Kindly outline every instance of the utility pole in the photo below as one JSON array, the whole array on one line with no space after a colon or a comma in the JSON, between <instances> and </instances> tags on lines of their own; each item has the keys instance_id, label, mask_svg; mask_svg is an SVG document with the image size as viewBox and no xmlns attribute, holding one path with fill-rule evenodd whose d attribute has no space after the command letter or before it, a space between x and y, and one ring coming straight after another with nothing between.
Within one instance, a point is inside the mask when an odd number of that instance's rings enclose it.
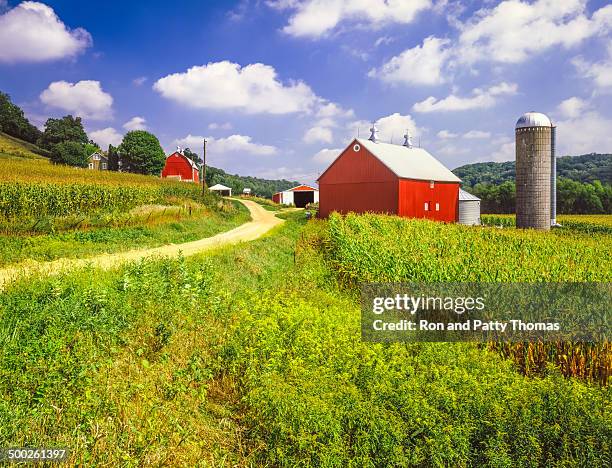
<instances>
[{"instance_id":1,"label":"utility pole","mask_svg":"<svg viewBox=\"0 0 612 468\"><path fill-rule=\"evenodd\" d=\"M207 140L203 138L203 155L202 160L203 158L202 169L202 193L204 194L206 191L206 186L207 188L206 181L206 146Z\"/></svg>"}]
</instances>

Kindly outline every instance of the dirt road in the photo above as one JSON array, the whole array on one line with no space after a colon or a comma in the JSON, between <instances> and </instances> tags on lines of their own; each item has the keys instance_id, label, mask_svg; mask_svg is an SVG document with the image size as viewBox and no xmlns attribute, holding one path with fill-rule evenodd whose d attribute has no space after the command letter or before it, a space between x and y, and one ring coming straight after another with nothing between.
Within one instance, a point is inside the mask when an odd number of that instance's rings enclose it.
<instances>
[{"instance_id":1,"label":"dirt road","mask_svg":"<svg viewBox=\"0 0 612 468\"><path fill-rule=\"evenodd\" d=\"M81 267L92 266L97 268L108 269L119 266L124 263L138 260L148 257L168 257L177 256L180 252L184 256L188 256L218 247L256 239L264 234L283 221L275 216L273 212L268 211L256 203L248 200L238 200L248 208L251 214L252 220L232 230L215 235L215 236L181 244L173 244L147 249L132 250L124 252L100 255L83 259L61 259L48 262L36 262L30 261L6 268L0 270L0 290L8 283L16 278L33 274L54 274Z\"/></svg>"}]
</instances>

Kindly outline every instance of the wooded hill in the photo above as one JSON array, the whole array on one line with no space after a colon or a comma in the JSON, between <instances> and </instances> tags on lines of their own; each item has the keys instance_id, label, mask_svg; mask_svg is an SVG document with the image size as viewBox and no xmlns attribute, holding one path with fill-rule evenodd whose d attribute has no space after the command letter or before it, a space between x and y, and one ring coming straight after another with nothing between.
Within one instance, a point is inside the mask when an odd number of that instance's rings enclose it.
<instances>
[{"instance_id":1,"label":"wooded hill","mask_svg":"<svg viewBox=\"0 0 612 468\"><path fill-rule=\"evenodd\" d=\"M253 194L262 197L271 198L274 193L298 186L300 182L284 180L273 180L254 177L228 174L224 170L208 166L206 170L206 179L209 186L219 183L232 188L234 194L241 194L244 188L250 188Z\"/></svg>"},{"instance_id":2,"label":"wooded hill","mask_svg":"<svg viewBox=\"0 0 612 468\"><path fill-rule=\"evenodd\" d=\"M591 183L598 179L602 184L612 184L612 154L604 154L592 153L578 156L565 156L557 158L557 174L559 178L564 178L583 183ZM499 185L507 181L515 182L515 161L506 162L492 162L468 164L454 169L453 173L462 179L464 186L472 187L479 183Z\"/></svg>"}]
</instances>

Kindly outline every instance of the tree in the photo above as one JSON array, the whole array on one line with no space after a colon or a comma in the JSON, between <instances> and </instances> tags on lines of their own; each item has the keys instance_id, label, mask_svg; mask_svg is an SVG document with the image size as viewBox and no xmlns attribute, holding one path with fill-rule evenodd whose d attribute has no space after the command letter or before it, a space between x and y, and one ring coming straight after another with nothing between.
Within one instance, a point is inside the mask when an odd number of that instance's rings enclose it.
<instances>
[{"instance_id":1,"label":"tree","mask_svg":"<svg viewBox=\"0 0 612 468\"><path fill-rule=\"evenodd\" d=\"M135 130L127 133L118 148L118 150L121 156L122 168L129 172L153 175L159 175L165 164L165 154L157 138L152 134L143 130Z\"/></svg>"},{"instance_id":2,"label":"tree","mask_svg":"<svg viewBox=\"0 0 612 468\"><path fill-rule=\"evenodd\" d=\"M23 110L11 102L10 96L4 93L0 92L0 131L12 136L31 143L36 143L41 134L40 130L30 123L24 114Z\"/></svg>"},{"instance_id":3,"label":"tree","mask_svg":"<svg viewBox=\"0 0 612 468\"><path fill-rule=\"evenodd\" d=\"M108 169L112 171L118 171L119 169L119 155L116 147L112 146L114 145L109 144L109 147L107 152L108 162Z\"/></svg>"},{"instance_id":4,"label":"tree","mask_svg":"<svg viewBox=\"0 0 612 468\"><path fill-rule=\"evenodd\" d=\"M80 117L74 117L70 114L59 119L49 118L45 124L45 128L40 140L40 145L51 150L53 146L59 143L71 141L83 144L87 144L89 140L85 131Z\"/></svg>"},{"instance_id":5,"label":"tree","mask_svg":"<svg viewBox=\"0 0 612 468\"><path fill-rule=\"evenodd\" d=\"M197 163L200 163L200 158L198 154L191 151L190 148L185 148L183 152L183 155L187 157L189 159Z\"/></svg>"},{"instance_id":6,"label":"tree","mask_svg":"<svg viewBox=\"0 0 612 468\"><path fill-rule=\"evenodd\" d=\"M81 143L73 141L66 141L54 145L51 151L51 160L56 163L79 167L88 167L89 155L85 149L85 146Z\"/></svg>"},{"instance_id":7,"label":"tree","mask_svg":"<svg viewBox=\"0 0 612 468\"><path fill-rule=\"evenodd\" d=\"M91 141L84 145L85 151L86 151L88 155L90 155L96 152L101 152L101 150L99 146Z\"/></svg>"}]
</instances>

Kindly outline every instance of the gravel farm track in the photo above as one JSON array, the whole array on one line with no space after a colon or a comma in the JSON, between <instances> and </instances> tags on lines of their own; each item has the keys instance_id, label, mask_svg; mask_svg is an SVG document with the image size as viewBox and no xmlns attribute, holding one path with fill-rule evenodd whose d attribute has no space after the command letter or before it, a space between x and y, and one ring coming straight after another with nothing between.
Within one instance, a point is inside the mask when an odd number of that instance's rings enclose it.
<instances>
[{"instance_id":1,"label":"gravel farm track","mask_svg":"<svg viewBox=\"0 0 612 468\"><path fill-rule=\"evenodd\" d=\"M79 268L90 267L105 269L110 269L126 263L140 260L149 257L172 257L180 255L189 256L208 250L224 246L257 239L282 222L274 213L265 209L260 205L252 201L240 199L239 201L249 209L252 220L229 231L195 241L179 244L171 244L148 249L137 249L111 254L104 254L82 259L62 259L46 262L26 261L0 270L0 291L7 284L17 278L32 275L47 275L60 273Z\"/></svg>"}]
</instances>

